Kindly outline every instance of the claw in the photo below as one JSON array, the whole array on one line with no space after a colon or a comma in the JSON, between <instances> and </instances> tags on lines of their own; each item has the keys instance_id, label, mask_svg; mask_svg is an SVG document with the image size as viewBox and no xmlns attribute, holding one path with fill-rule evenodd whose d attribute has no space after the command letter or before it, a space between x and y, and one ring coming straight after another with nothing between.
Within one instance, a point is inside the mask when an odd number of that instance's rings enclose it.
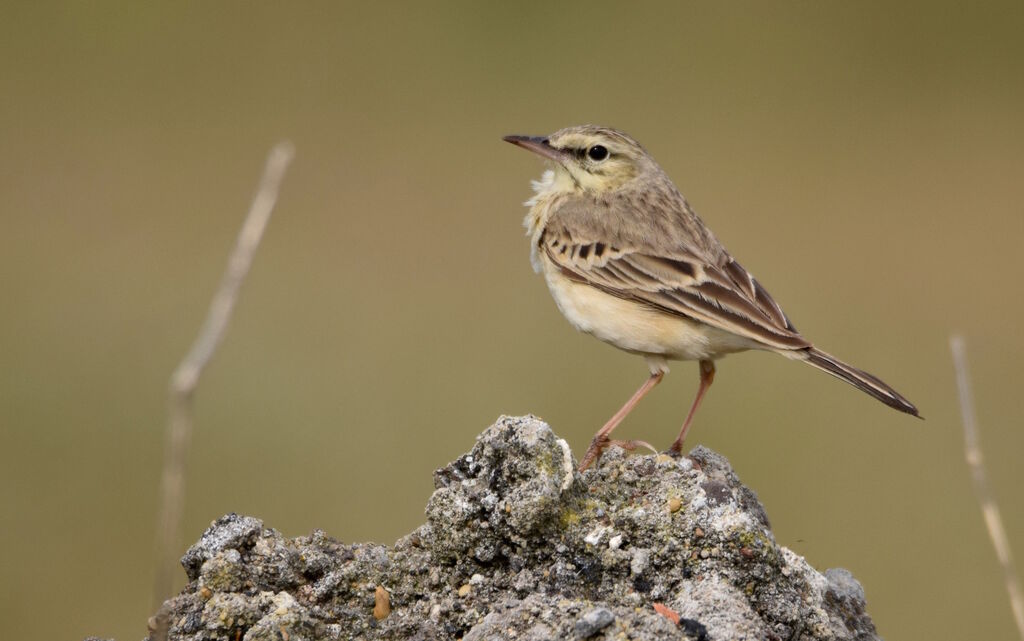
<instances>
[{"instance_id":1,"label":"claw","mask_svg":"<svg viewBox=\"0 0 1024 641\"><path fill-rule=\"evenodd\" d=\"M658 450L649 443L642 440L617 440L608 442L611 445L615 445L629 452L631 452L642 446L648 449L654 454L659 454Z\"/></svg>"},{"instance_id":2,"label":"claw","mask_svg":"<svg viewBox=\"0 0 1024 641\"><path fill-rule=\"evenodd\" d=\"M649 443L642 440L609 440L607 436L602 435L601 437L595 437L592 441L580 464L579 471L582 472L591 465L599 461L602 454L609 446L617 446L628 452L632 452L639 447L645 447L654 454L659 454L658 450Z\"/></svg>"}]
</instances>

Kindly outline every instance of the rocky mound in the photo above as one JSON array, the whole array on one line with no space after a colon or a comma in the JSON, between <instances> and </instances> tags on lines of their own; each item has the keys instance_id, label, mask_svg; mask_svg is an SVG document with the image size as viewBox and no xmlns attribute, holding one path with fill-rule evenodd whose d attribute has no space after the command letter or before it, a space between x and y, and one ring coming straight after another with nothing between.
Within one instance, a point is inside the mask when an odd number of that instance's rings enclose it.
<instances>
[{"instance_id":1,"label":"rocky mound","mask_svg":"<svg viewBox=\"0 0 1024 641\"><path fill-rule=\"evenodd\" d=\"M775 639L782 640L877 639L859 583L844 569L817 572L800 557L775 542L765 513L753 492L742 485L724 458L701 446L679 461L664 455L627 457L613 447L596 468L579 475L568 445L535 417L503 417L480 436L473 450L434 474L435 491L426 508L427 522L391 547L377 544L343 544L320 531L290 540L255 518L230 514L214 522L182 560L191 583L165 606L170 640L434 639L679 639L702 640Z\"/></svg>"}]
</instances>

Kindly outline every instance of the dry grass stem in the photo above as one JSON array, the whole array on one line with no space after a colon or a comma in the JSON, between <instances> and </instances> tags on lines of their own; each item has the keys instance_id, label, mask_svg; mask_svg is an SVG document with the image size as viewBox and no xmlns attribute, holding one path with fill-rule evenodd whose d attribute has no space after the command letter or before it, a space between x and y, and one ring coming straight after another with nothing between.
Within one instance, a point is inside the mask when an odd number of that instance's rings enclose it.
<instances>
[{"instance_id":1,"label":"dry grass stem","mask_svg":"<svg viewBox=\"0 0 1024 641\"><path fill-rule=\"evenodd\" d=\"M989 486L979 441L973 401L971 392L964 339L958 335L953 335L950 340L965 438L965 455L971 473L975 491L982 510L985 523L1003 573L1005 585L1020 638L1024 641L1024 598L999 510Z\"/></svg>"},{"instance_id":2,"label":"dry grass stem","mask_svg":"<svg viewBox=\"0 0 1024 641\"><path fill-rule=\"evenodd\" d=\"M169 388L169 421L167 426L165 457L163 464L157 538L157 565L154 592L154 607L159 612L154 623L154 639L163 640L167 634L167 622L162 609L163 604L171 595L178 566L180 529L184 504L186 459L193 426L193 398L201 373L223 338L239 293L274 207L285 172L295 153L291 143L281 142L269 153L261 180L203 324L192 346L172 375Z\"/></svg>"}]
</instances>

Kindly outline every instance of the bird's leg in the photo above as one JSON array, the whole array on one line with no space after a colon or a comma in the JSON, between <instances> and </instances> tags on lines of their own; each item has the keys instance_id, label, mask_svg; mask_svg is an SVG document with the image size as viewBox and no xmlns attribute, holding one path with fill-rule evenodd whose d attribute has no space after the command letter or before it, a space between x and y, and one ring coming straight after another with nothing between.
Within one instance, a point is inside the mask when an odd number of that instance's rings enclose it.
<instances>
[{"instance_id":1,"label":"bird's leg","mask_svg":"<svg viewBox=\"0 0 1024 641\"><path fill-rule=\"evenodd\" d=\"M699 363L700 379L700 383L698 391L688 414L677 438L669 448L669 452L674 455L680 455L682 446L694 416L706 392L711 385L713 381L715 373L715 367L713 361L709 360L701 360Z\"/></svg>"},{"instance_id":2,"label":"bird's leg","mask_svg":"<svg viewBox=\"0 0 1024 641\"><path fill-rule=\"evenodd\" d=\"M665 371L658 371L653 373L625 404L608 421L594 436L580 464L579 471L583 471L593 463L599 459L604 449L609 443L609 435L621 422L647 393L662 380Z\"/></svg>"}]
</instances>

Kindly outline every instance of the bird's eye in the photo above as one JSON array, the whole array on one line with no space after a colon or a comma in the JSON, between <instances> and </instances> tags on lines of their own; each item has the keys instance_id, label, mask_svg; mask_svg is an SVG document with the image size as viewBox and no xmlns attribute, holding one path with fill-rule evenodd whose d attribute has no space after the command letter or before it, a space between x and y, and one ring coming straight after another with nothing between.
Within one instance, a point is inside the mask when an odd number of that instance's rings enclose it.
<instances>
[{"instance_id":1,"label":"bird's eye","mask_svg":"<svg viewBox=\"0 0 1024 641\"><path fill-rule=\"evenodd\" d=\"M605 146L598 145L594 145L587 150L587 154L590 159L594 161L602 161L608 157L609 153Z\"/></svg>"}]
</instances>

